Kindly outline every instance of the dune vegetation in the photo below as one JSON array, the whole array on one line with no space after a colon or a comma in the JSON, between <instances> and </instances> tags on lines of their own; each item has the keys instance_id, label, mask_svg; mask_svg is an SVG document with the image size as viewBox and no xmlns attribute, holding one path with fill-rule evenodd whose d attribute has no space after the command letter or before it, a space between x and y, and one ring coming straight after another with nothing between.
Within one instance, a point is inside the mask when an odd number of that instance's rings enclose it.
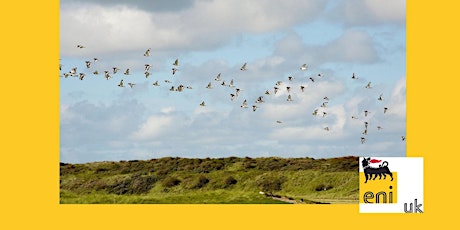
<instances>
[{"instance_id":1,"label":"dune vegetation","mask_svg":"<svg viewBox=\"0 0 460 230\"><path fill-rule=\"evenodd\" d=\"M113 162L95 162L80 164L60 163L60 204L110 204L114 203L127 204L138 204L142 203L157 204L284 204L357 203L359 190L358 163L358 157L349 156L347 157L321 159L305 158L280 158L276 157L254 158L245 157L211 158L202 159L170 157L147 160L137 160Z\"/></svg>"}]
</instances>

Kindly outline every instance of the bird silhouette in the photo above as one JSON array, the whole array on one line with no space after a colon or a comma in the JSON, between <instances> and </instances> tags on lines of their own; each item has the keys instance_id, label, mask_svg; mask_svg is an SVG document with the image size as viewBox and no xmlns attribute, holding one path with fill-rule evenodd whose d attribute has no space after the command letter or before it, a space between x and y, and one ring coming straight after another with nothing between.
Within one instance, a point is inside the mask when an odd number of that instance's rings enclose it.
<instances>
[{"instance_id":1,"label":"bird silhouette","mask_svg":"<svg viewBox=\"0 0 460 230\"><path fill-rule=\"evenodd\" d=\"M244 63L242 67L240 69L241 71L245 71L246 69L246 67L247 63Z\"/></svg>"}]
</instances>

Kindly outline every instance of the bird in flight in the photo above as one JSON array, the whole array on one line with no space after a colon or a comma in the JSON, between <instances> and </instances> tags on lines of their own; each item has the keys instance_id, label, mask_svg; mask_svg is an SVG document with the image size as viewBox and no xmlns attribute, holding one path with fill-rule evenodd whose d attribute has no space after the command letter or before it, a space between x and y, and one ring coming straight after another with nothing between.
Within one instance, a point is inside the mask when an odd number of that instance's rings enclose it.
<instances>
[{"instance_id":1,"label":"bird in flight","mask_svg":"<svg viewBox=\"0 0 460 230\"><path fill-rule=\"evenodd\" d=\"M77 48L83 49L81 48L87 48L85 46L79 44L78 43Z\"/></svg>"},{"instance_id":2,"label":"bird in flight","mask_svg":"<svg viewBox=\"0 0 460 230\"><path fill-rule=\"evenodd\" d=\"M216 81L220 81L221 79L221 73L219 73L214 80Z\"/></svg>"},{"instance_id":3,"label":"bird in flight","mask_svg":"<svg viewBox=\"0 0 460 230\"><path fill-rule=\"evenodd\" d=\"M132 89L133 87L135 84L136 83L133 83L129 82L128 84Z\"/></svg>"},{"instance_id":4,"label":"bird in flight","mask_svg":"<svg viewBox=\"0 0 460 230\"><path fill-rule=\"evenodd\" d=\"M205 102L203 100L200 104L200 106L205 106Z\"/></svg>"},{"instance_id":5,"label":"bird in flight","mask_svg":"<svg viewBox=\"0 0 460 230\"><path fill-rule=\"evenodd\" d=\"M258 107L255 105L252 106L254 113L256 111Z\"/></svg>"},{"instance_id":6,"label":"bird in flight","mask_svg":"<svg viewBox=\"0 0 460 230\"><path fill-rule=\"evenodd\" d=\"M303 71L307 70L308 66L307 68L307 64L304 64L299 68Z\"/></svg>"},{"instance_id":7,"label":"bird in flight","mask_svg":"<svg viewBox=\"0 0 460 230\"><path fill-rule=\"evenodd\" d=\"M371 113L367 110L365 110L364 113L367 118L368 113Z\"/></svg>"},{"instance_id":8,"label":"bird in flight","mask_svg":"<svg viewBox=\"0 0 460 230\"><path fill-rule=\"evenodd\" d=\"M290 94L289 93L287 100L288 101L292 101L292 98Z\"/></svg>"},{"instance_id":9,"label":"bird in flight","mask_svg":"<svg viewBox=\"0 0 460 230\"><path fill-rule=\"evenodd\" d=\"M207 86L206 87L206 88L211 89L212 87L211 82L209 82Z\"/></svg>"},{"instance_id":10,"label":"bird in flight","mask_svg":"<svg viewBox=\"0 0 460 230\"><path fill-rule=\"evenodd\" d=\"M353 73L351 78L354 79L358 79L358 77L354 74L356 73Z\"/></svg>"},{"instance_id":11,"label":"bird in flight","mask_svg":"<svg viewBox=\"0 0 460 230\"><path fill-rule=\"evenodd\" d=\"M150 57L150 50L152 49L149 48L145 51L144 56L148 57L149 55Z\"/></svg>"},{"instance_id":12,"label":"bird in flight","mask_svg":"<svg viewBox=\"0 0 460 230\"><path fill-rule=\"evenodd\" d=\"M130 69L128 67L124 73L124 75L129 75L130 73Z\"/></svg>"},{"instance_id":13,"label":"bird in flight","mask_svg":"<svg viewBox=\"0 0 460 230\"><path fill-rule=\"evenodd\" d=\"M176 59L173 64L175 66L179 66L179 62L178 59Z\"/></svg>"},{"instance_id":14,"label":"bird in flight","mask_svg":"<svg viewBox=\"0 0 460 230\"><path fill-rule=\"evenodd\" d=\"M384 114L387 112L388 108L386 107L384 107Z\"/></svg>"},{"instance_id":15,"label":"bird in flight","mask_svg":"<svg viewBox=\"0 0 460 230\"><path fill-rule=\"evenodd\" d=\"M120 87L124 87L123 80L123 78L118 85Z\"/></svg>"},{"instance_id":16,"label":"bird in flight","mask_svg":"<svg viewBox=\"0 0 460 230\"><path fill-rule=\"evenodd\" d=\"M365 88L369 89L373 88L371 86L371 82L367 82L369 83L365 86Z\"/></svg>"},{"instance_id":17,"label":"bird in flight","mask_svg":"<svg viewBox=\"0 0 460 230\"><path fill-rule=\"evenodd\" d=\"M383 94L379 94L381 95L378 97L379 102L380 101L384 100L383 99Z\"/></svg>"},{"instance_id":18,"label":"bird in flight","mask_svg":"<svg viewBox=\"0 0 460 230\"><path fill-rule=\"evenodd\" d=\"M241 71L245 71L246 69L246 67L247 63L244 63L242 67L240 69Z\"/></svg>"},{"instance_id":19,"label":"bird in flight","mask_svg":"<svg viewBox=\"0 0 460 230\"><path fill-rule=\"evenodd\" d=\"M361 138L361 144L364 144L366 142L366 138L362 137Z\"/></svg>"},{"instance_id":20,"label":"bird in flight","mask_svg":"<svg viewBox=\"0 0 460 230\"><path fill-rule=\"evenodd\" d=\"M247 100L245 99L240 107L243 108L248 108L247 104Z\"/></svg>"}]
</instances>

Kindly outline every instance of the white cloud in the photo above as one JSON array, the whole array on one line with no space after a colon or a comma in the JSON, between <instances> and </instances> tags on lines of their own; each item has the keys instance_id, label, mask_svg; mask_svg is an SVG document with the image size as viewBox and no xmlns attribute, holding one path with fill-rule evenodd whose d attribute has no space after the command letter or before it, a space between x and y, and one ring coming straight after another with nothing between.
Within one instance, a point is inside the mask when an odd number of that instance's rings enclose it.
<instances>
[{"instance_id":1,"label":"white cloud","mask_svg":"<svg viewBox=\"0 0 460 230\"><path fill-rule=\"evenodd\" d=\"M265 0L256 2L250 1L197 1L189 8L184 9L180 13L174 12L160 12L150 11L130 5L100 5L96 3L79 4L75 3L61 5L61 55L78 55L83 52L76 50L76 45L80 43L91 48L86 55L130 51L142 52L148 48L158 51L209 49L228 42L240 33L257 33L274 31L310 20L320 13L326 4L322 1L292 1L288 0L276 1Z\"/></svg>"},{"instance_id":2,"label":"white cloud","mask_svg":"<svg viewBox=\"0 0 460 230\"><path fill-rule=\"evenodd\" d=\"M142 124L140 126L138 130L133 133L132 132L131 138L135 140L149 140L157 138L161 136L162 135L167 135L172 133L171 129L174 127L172 125L174 121L173 117L172 117L165 115L153 115L149 117L148 117L146 121Z\"/></svg>"},{"instance_id":3,"label":"white cloud","mask_svg":"<svg viewBox=\"0 0 460 230\"><path fill-rule=\"evenodd\" d=\"M406 0L347 0L345 1L340 1L336 8L330 12L330 17L337 21L341 21L350 26L363 26L376 25L388 23L393 24L405 24L406 18Z\"/></svg>"}]
</instances>

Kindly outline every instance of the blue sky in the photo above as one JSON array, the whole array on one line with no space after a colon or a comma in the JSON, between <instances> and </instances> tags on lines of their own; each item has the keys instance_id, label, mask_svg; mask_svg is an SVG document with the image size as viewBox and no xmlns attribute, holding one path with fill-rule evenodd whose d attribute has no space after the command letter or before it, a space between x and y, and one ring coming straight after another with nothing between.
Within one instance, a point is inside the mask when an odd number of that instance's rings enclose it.
<instances>
[{"instance_id":1,"label":"blue sky","mask_svg":"<svg viewBox=\"0 0 460 230\"><path fill-rule=\"evenodd\" d=\"M155 158L169 156L191 157L266 156L324 158L350 155L401 156L406 155L406 143L400 139L406 132L406 1L379 0L237 1L188 0L174 1L118 1L62 0L60 6L60 62L62 66L60 84L60 161L74 163ZM81 80L77 77L63 77L74 67L86 76ZM178 71L173 75L171 70L174 59L179 59ZM144 74L145 63L151 65L150 75L147 79ZM230 96L237 88L242 91L232 101ZM93 57L100 59L87 68L84 61L93 61ZM185 89L181 92L169 90L182 84ZM235 87L220 85L224 79L227 85L233 78ZM282 82L276 95L273 88L278 80ZM108 81L104 77L104 71L109 71L112 77ZM241 108L242 100L247 100L248 108ZM147 57L142 54L150 47L151 55ZM306 72L299 69L303 63L308 65ZM115 75L111 70L114 66L120 69ZM222 81L213 80L220 72ZM254 102L263 95L264 103ZM247 62L247 71L239 70ZM123 78L125 87L117 87ZM366 123L368 121L367 134L363 134ZM316 116L312 114L317 108L320 114ZM130 75L122 74L129 67ZM210 81L213 89L205 88ZM369 81L372 89L364 88ZM254 112L251 105L255 105L259 108ZM350 78L354 72L359 79ZM152 86L156 80L161 86ZM131 89L127 83L136 83ZM203 101L207 104L203 107L198 105ZM381 94L384 100L376 100ZM289 93L293 100L287 101ZM362 136L367 140L361 144ZM389 109L383 114L384 106ZM303 93L299 87L306 87Z\"/></svg>"}]
</instances>

